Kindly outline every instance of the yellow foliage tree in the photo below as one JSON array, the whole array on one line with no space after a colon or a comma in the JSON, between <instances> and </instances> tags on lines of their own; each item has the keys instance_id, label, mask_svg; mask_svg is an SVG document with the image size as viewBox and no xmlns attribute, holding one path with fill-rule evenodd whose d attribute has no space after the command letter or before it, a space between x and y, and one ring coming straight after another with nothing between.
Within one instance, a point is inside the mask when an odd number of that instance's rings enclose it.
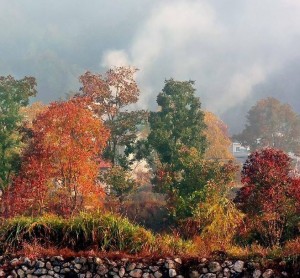
<instances>
[{"instance_id":1,"label":"yellow foliage tree","mask_svg":"<svg viewBox=\"0 0 300 278\"><path fill-rule=\"evenodd\" d=\"M225 123L221 120L214 114L208 111L205 111L205 123L207 127L204 133L205 133L208 142L208 146L205 153L204 157L207 159L213 159L234 160L233 156L230 150L231 141L228 135L228 129Z\"/></svg>"}]
</instances>

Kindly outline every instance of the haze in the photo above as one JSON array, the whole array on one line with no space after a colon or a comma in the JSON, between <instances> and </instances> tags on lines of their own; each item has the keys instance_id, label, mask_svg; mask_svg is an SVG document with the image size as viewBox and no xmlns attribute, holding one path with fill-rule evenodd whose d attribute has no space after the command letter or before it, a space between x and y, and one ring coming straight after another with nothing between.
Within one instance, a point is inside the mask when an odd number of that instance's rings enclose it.
<instances>
[{"instance_id":1,"label":"haze","mask_svg":"<svg viewBox=\"0 0 300 278\"><path fill-rule=\"evenodd\" d=\"M54 1L46 0L0 0L0 75L12 75L18 78L31 75L37 78L39 92L36 100L48 102L62 98L70 91L77 91L79 87L78 76L88 70L100 73L112 66L131 65L140 69L137 78L141 91L141 97L138 104L139 108L154 109L156 96L163 86L166 78L172 77L179 80L196 80L197 94L201 99L204 108L217 114L227 123L232 133L240 131L247 111L259 99L269 96L273 96L284 102L289 103L299 114L300 110L300 55L300 2L296 0L229 0L225 1L215 0L208 1L192 0L129 0L125 1L117 0L91 0L87 1L69 0Z\"/></svg>"}]
</instances>

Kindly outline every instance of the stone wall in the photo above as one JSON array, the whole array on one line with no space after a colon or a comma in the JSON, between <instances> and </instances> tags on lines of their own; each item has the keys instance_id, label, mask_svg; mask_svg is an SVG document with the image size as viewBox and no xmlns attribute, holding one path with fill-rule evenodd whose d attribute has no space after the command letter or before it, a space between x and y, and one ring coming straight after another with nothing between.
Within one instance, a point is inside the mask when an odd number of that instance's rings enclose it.
<instances>
[{"instance_id":1,"label":"stone wall","mask_svg":"<svg viewBox=\"0 0 300 278\"><path fill-rule=\"evenodd\" d=\"M250 277L258 278L283 277L300 277L299 273L289 271L287 265L282 262L273 265L273 269L265 267L264 268L258 263L250 262L245 262L241 260L224 260L220 261L208 260L204 258L200 259L187 259L183 260L180 258L150 259L129 259L125 258L112 260L107 258L89 257L80 257L65 259L59 256L37 259L30 259L26 257L15 258L11 260L2 258L0 262L0 277L45 277L104 277L123 278L121 277L146 278L175 277L180 278L184 277L193 278Z\"/></svg>"}]
</instances>

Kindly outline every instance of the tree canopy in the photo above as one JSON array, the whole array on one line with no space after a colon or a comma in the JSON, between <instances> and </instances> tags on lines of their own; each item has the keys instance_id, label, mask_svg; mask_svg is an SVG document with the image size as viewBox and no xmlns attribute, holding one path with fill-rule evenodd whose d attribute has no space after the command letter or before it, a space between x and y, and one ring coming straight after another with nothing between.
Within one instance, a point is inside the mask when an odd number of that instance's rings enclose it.
<instances>
[{"instance_id":1,"label":"tree canopy","mask_svg":"<svg viewBox=\"0 0 300 278\"><path fill-rule=\"evenodd\" d=\"M36 85L35 78L31 77L25 77L19 80L14 79L12 76L2 77L0 79L0 188L4 188L8 185L12 175L16 170L19 153L20 153L21 137L19 128L22 120L22 116L20 113L20 108L28 105L30 96L36 96Z\"/></svg>"},{"instance_id":2,"label":"tree canopy","mask_svg":"<svg viewBox=\"0 0 300 278\"><path fill-rule=\"evenodd\" d=\"M247 118L247 122L245 127L241 134L234 136L234 138L246 146L250 146L251 150L253 150L264 147L272 147L281 149L287 152L299 152L300 144L300 119L299 115L295 113L290 105L281 103L278 99L270 97L259 101L248 111Z\"/></svg>"}]
</instances>

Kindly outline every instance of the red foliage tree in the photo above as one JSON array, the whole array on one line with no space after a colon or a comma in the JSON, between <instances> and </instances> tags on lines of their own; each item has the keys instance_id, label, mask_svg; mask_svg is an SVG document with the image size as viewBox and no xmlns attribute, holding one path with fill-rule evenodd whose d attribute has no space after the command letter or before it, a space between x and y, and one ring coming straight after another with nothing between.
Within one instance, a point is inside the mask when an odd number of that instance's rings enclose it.
<instances>
[{"instance_id":1,"label":"red foliage tree","mask_svg":"<svg viewBox=\"0 0 300 278\"><path fill-rule=\"evenodd\" d=\"M239 192L236 199L243 211L247 213L247 219L248 229L259 235L263 242L268 245L277 245L282 241L287 227L294 226L297 214L296 208L300 202L294 197L299 195L300 185L299 180L291 175L291 159L281 150L270 148L265 148L260 150L253 152L246 161L242 170L242 182L244 185Z\"/></svg>"},{"instance_id":2,"label":"red foliage tree","mask_svg":"<svg viewBox=\"0 0 300 278\"><path fill-rule=\"evenodd\" d=\"M23 157L23 163L20 174L15 180L12 187L5 197L11 214L26 212L30 211L33 214L39 214L47 211L59 213L70 213L88 206L100 206L100 198L103 193L102 188L96 183L99 171L97 159L104 147L109 135L108 131L103 125L101 121L93 116L92 112L86 109L78 102L70 102L56 102L51 104L43 113L39 114L33 124L33 136L31 143Z\"/></svg>"}]
</instances>

